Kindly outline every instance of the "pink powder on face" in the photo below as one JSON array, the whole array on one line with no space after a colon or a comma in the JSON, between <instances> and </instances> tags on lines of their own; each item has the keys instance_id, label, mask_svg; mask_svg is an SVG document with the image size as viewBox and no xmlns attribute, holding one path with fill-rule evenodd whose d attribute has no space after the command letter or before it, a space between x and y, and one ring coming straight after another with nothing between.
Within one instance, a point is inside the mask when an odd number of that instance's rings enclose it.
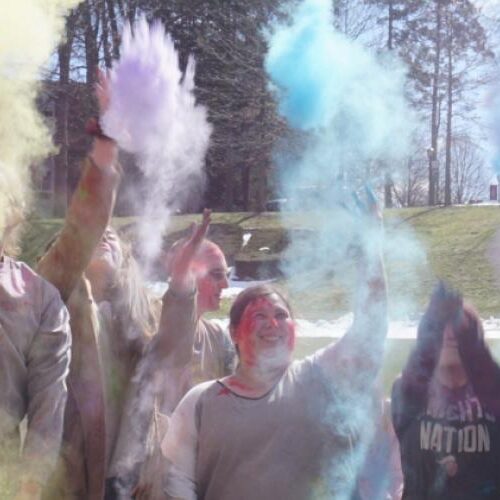
<instances>
[{"instance_id":1,"label":"pink powder on face","mask_svg":"<svg viewBox=\"0 0 500 500\"><path fill-rule=\"evenodd\" d=\"M245 355L246 360L249 364L254 365L256 361L255 340L253 334L256 328L254 314L263 309L269 309L274 310L277 304L267 297L260 297L249 303L245 309L241 320L236 332L241 354ZM287 318L286 323L288 332L287 341L287 348L291 351L295 348L295 324L292 318ZM274 327L278 327L278 320L273 316L271 320Z\"/></svg>"},{"instance_id":2,"label":"pink powder on face","mask_svg":"<svg viewBox=\"0 0 500 500\"><path fill-rule=\"evenodd\" d=\"M191 265L191 271L196 277L196 281L198 292L198 306L200 314L210 311L214 311L219 309L220 303L221 291L228 286L227 280L214 278L211 274L214 271L226 274L227 270L227 264L221 250L213 243L207 244L205 249L195 258Z\"/></svg>"},{"instance_id":3,"label":"pink powder on face","mask_svg":"<svg viewBox=\"0 0 500 500\"><path fill-rule=\"evenodd\" d=\"M238 324L237 333L238 343L240 350L240 355L244 355L248 364L255 365L256 361L255 348L255 342L252 337L252 333L255 328L255 322L253 316L256 311L267 302L264 298L258 298L247 305L245 309L239 325Z\"/></svg>"}]
</instances>

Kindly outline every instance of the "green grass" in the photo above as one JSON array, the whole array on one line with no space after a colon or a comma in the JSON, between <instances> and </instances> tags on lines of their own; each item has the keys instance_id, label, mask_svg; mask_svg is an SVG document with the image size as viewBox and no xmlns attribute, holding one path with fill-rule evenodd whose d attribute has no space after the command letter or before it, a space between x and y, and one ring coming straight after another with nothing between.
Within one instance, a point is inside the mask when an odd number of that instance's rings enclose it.
<instances>
[{"instance_id":1,"label":"green grass","mask_svg":"<svg viewBox=\"0 0 500 500\"><path fill-rule=\"evenodd\" d=\"M427 211L418 211L412 214L402 214L412 226L425 246L429 262L429 273L424 280L419 298L421 303L432 285L435 275L444 278L462 291L465 297L475 305L483 315L498 314L500 310L500 296L498 285L495 281L494 270L485 255L489 244L496 231L500 229L500 209L493 206L485 207L460 207Z\"/></svg>"},{"instance_id":2,"label":"green grass","mask_svg":"<svg viewBox=\"0 0 500 500\"><path fill-rule=\"evenodd\" d=\"M500 315L500 291L494 277L494 271L485 254L492 237L500 227L500 207L486 206L482 207L461 207L429 209L424 208L389 210L385 212L386 228L389 241L396 230L412 235L422 248L422 253L408 262L405 253L406 236L390 249L386 258L391 300L392 314L397 315L403 299L408 303L405 312L417 312L423 308L437 277L444 278L462 291L467 300L474 304L483 316ZM320 219L311 213L266 213L262 214L244 213L213 213L210 237L223 248L231 264L236 259L251 260L259 257L259 248L269 246L271 257L280 257L290 231L301 232L314 230ZM309 318L334 318L350 309L350 301L343 287L333 278L318 280L307 274L296 278L304 284L303 290L290 292L298 316ZM32 264L61 227L63 221L55 219L33 219L28 221L22 244L22 259ZM163 236L166 246L175 239L186 233L191 223L200 220L199 214L172 216L168 232ZM115 218L112 223L133 239L135 218ZM242 253L241 248L242 235L249 231L253 235L247 247ZM229 303L225 302L219 315L226 315ZM287 286L288 282L280 281L281 285ZM410 244L408 250L415 250Z\"/></svg>"},{"instance_id":3,"label":"green grass","mask_svg":"<svg viewBox=\"0 0 500 500\"><path fill-rule=\"evenodd\" d=\"M412 209L390 210L385 213L386 229L390 241L395 232L402 231L419 243L423 253L412 260L410 266L404 259L406 248L391 248L386 258L392 308L404 295L417 312L422 310L437 277L444 278L461 290L467 300L474 304L483 317L500 315L500 291L494 277L494 269L485 254L495 232L500 229L500 207L461 207L442 209ZM260 247L269 246L274 254L280 255L288 230L301 231L314 229L318 219L311 214L279 214L215 213L212 217L211 237L220 244L232 262L237 258L256 258ZM316 282L309 276L303 276L304 290L290 293L297 317L313 319L325 319L337 317L350 309L349 301L344 289L333 278ZM33 219L28 222L22 243L22 259L32 264L48 243L62 226L62 220ZM388 339L381 380L386 393L406 360L414 341ZM172 217L165 244L186 233L191 223L200 220L200 215L185 215ZM327 338L298 338L296 357L301 358L328 344L332 340ZM135 218L119 218L113 220L113 225L133 238ZM252 232L252 238L245 252L240 251L243 233ZM231 301L224 300L220 311L212 316L227 317ZM500 340L488 341L496 357L500 360ZM278 284L286 287L288 283L282 279Z\"/></svg>"},{"instance_id":4,"label":"green grass","mask_svg":"<svg viewBox=\"0 0 500 500\"><path fill-rule=\"evenodd\" d=\"M380 375L381 384L385 393L389 396L392 384L402 369L414 344L414 340L400 339L387 339L384 358ZM298 337L294 355L296 359L300 359L308 355L312 354L317 350L329 344L333 340L328 338L302 338ZM489 339L487 342L495 358L500 361L500 339Z\"/></svg>"}]
</instances>

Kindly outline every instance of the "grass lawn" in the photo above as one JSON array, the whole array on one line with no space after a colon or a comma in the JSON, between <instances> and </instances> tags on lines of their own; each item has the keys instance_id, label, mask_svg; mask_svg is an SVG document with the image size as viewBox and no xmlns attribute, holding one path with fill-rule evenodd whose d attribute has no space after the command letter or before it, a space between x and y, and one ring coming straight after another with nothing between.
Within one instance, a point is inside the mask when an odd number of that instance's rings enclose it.
<instances>
[{"instance_id":1,"label":"grass lawn","mask_svg":"<svg viewBox=\"0 0 500 500\"><path fill-rule=\"evenodd\" d=\"M386 256L386 261L393 314L397 314L402 297L412 305L404 310L418 313L424 306L437 277L442 277L461 290L466 298L476 306L482 316L500 315L500 291L495 281L493 269L485 254L495 231L500 228L500 207L486 206L482 207L470 207L399 209L385 211L386 230L392 245ZM266 246L279 258L289 232L313 230L319 219L313 214L304 212L299 214L289 213L214 213L212 217L211 237L223 248L231 264L237 258L250 260L256 257L259 248ZM349 301L344 289L334 279L314 280L304 275L301 280L308 285L304 290L290 293L298 316L313 319L335 317L349 310ZM59 219L34 219L28 222L22 244L22 259L32 264L63 224ZM198 214L172 216L168 231L164 238L166 246L185 232L191 223L200 219ZM135 218L115 218L112 223L133 239ZM404 258L406 251L413 251L418 246L421 253L407 263ZM241 252L242 234L250 232L252 237L247 247ZM225 315L229 306L226 301L219 315ZM399 233L399 239L392 238L395 233ZM287 286L286 280L281 280L282 285Z\"/></svg>"},{"instance_id":2,"label":"grass lawn","mask_svg":"<svg viewBox=\"0 0 500 500\"><path fill-rule=\"evenodd\" d=\"M437 277L444 278L462 291L467 300L474 304L482 316L500 316L500 291L495 281L494 270L486 257L486 252L495 233L500 227L500 207L484 206L427 209L423 208L390 210L385 212L385 221L388 238L396 248L389 248L386 256L391 302L393 306L403 296L412 302L416 312L422 310ZM269 246L279 257L279 250L288 232L314 229L318 219L313 214L271 213L258 214L240 213L214 213L212 217L211 237L223 248L231 264L238 257L250 258L258 254L259 247ZM297 317L313 319L328 319L347 312L350 306L346 293L332 278L318 282L304 276L304 282L311 284L307 289L291 294ZM22 259L32 264L63 225L60 219L35 219L28 221L22 243ZM413 343L409 340L388 340L381 381L387 392L406 359ZM186 232L191 222L200 220L200 215L173 216L165 241L166 245ZM331 338L299 338L297 345L296 357L300 358L327 344ZM113 225L133 238L135 218L116 218ZM405 247L409 240L417 241L422 253L410 262L419 264L414 268L401 258L406 251L413 251L415 244ZM241 253L242 235L247 232L253 234L247 249ZM226 299L216 317L226 317L231 302ZM500 340L489 341L496 356L500 360ZM286 287L287 282L281 279L280 284ZM393 239L398 232L400 239Z\"/></svg>"},{"instance_id":3,"label":"grass lawn","mask_svg":"<svg viewBox=\"0 0 500 500\"><path fill-rule=\"evenodd\" d=\"M414 340L398 339L390 339L386 341L386 349L380 377L385 393L389 396L392 384L402 369L414 344ZM328 338L298 338L295 353L295 358L300 359L315 352L317 350L329 344L333 340ZM500 339L489 339L488 343L496 359L500 362Z\"/></svg>"}]
</instances>

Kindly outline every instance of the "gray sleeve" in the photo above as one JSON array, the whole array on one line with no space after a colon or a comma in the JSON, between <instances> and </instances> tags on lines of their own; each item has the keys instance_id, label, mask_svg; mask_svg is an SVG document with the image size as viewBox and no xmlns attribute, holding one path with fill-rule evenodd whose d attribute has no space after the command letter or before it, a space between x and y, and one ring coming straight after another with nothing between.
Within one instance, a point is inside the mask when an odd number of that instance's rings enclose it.
<instances>
[{"instance_id":1,"label":"gray sleeve","mask_svg":"<svg viewBox=\"0 0 500 500\"><path fill-rule=\"evenodd\" d=\"M353 390L366 388L374 382L382 365L384 353L383 347L386 328L382 320L380 324L366 325L361 329L359 323L355 325L339 340L322 349L316 353L315 359L326 378L337 385L341 382Z\"/></svg>"},{"instance_id":2,"label":"gray sleeve","mask_svg":"<svg viewBox=\"0 0 500 500\"><path fill-rule=\"evenodd\" d=\"M347 332L338 342L334 342L316 354L316 361L321 367L326 377L336 384L342 383L348 388L355 390L364 390L371 385L377 376L383 362L385 340L388 330L387 303L384 278L378 278L376 274L374 279L366 279L366 283L362 283L357 293L356 306L352 325Z\"/></svg>"},{"instance_id":3,"label":"gray sleeve","mask_svg":"<svg viewBox=\"0 0 500 500\"><path fill-rule=\"evenodd\" d=\"M182 377L192 355L194 334L196 330L195 294L178 294L169 288L163 297L161 317L158 334L152 338L139 362L129 385L121 419L120 426L109 469L112 476L122 478L137 474L149 451L145 437L150 432L155 412L155 405L159 404L162 412L170 415L184 395Z\"/></svg>"},{"instance_id":4,"label":"gray sleeve","mask_svg":"<svg viewBox=\"0 0 500 500\"><path fill-rule=\"evenodd\" d=\"M64 412L67 395L67 390L65 381L69 368L71 339L68 312L56 290L51 286L45 288L43 292L44 305L40 326L32 342L27 356L28 382L28 428L23 452L23 456L30 474L43 484L55 463L61 442Z\"/></svg>"},{"instance_id":5,"label":"gray sleeve","mask_svg":"<svg viewBox=\"0 0 500 500\"><path fill-rule=\"evenodd\" d=\"M196 500L196 479L195 475L196 463L196 453L198 442L198 432L196 424L196 412L201 394L213 382L207 382L196 386L187 393L174 412L170 420L169 427L162 445L162 451L168 462L167 478L165 488L167 498L172 499Z\"/></svg>"}]
</instances>

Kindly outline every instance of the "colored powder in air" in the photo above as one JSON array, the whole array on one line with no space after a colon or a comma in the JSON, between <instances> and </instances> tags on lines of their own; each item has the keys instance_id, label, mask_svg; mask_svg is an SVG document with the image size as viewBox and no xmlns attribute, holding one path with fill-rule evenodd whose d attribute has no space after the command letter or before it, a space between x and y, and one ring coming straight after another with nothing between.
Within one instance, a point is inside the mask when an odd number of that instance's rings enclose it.
<instances>
[{"instance_id":1,"label":"colored powder in air","mask_svg":"<svg viewBox=\"0 0 500 500\"><path fill-rule=\"evenodd\" d=\"M290 14L290 22L273 26L269 35L269 49L265 64L281 113L294 131L275 150L280 196L285 197L291 210L311 211L311 225L304 231L291 232L284 272L292 279L292 287L307 288L313 281L317 285L333 273L337 281L352 289L352 259L360 245L373 255L381 241L351 195L369 184L380 194L387 176L406 178L406 157L415 123L405 97L405 66L391 55L380 55L334 30L331 0L304 0ZM402 226L386 232L385 249L398 264L408 270L405 280L418 287L420 266L425 265L425 254L409 230ZM403 293L397 299L406 309L412 301Z\"/></svg>"}]
</instances>

